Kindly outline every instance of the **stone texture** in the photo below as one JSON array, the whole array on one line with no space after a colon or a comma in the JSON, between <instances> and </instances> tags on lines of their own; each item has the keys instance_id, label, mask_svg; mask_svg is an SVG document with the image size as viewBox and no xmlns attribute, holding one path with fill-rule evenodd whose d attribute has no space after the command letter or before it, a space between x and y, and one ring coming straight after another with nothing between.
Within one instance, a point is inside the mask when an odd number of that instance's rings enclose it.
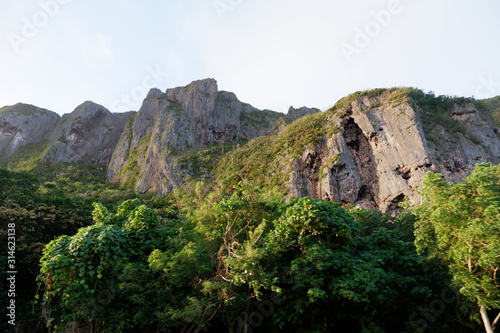
<instances>
[{"instance_id":1,"label":"stone texture","mask_svg":"<svg viewBox=\"0 0 500 333\"><path fill-rule=\"evenodd\" d=\"M452 118L463 123L467 133L450 133L446 128L440 127L440 140L437 142L429 142L430 154L435 161L439 172L443 174L448 180L455 181L465 178L470 172L475 164L482 162L491 162L495 164L500 163L500 140L497 129L491 119L484 114L478 111L474 105L469 103L464 105L454 105L451 111Z\"/></svg>"},{"instance_id":2,"label":"stone texture","mask_svg":"<svg viewBox=\"0 0 500 333\"><path fill-rule=\"evenodd\" d=\"M338 123L342 132L326 138L323 143L305 151L293 164L293 169L290 173L289 188L290 196L310 196L322 199L328 199L369 209L379 209L383 211L393 211L398 209L398 204L405 200L415 203L422 201L419 191L424 175L429 171L442 173L448 181L463 180L472 170L475 164L481 162L500 163L500 138L494 131L495 127L489 118L481 113L471 104L461 106L457 105L451 111L451 115L457 120L462 122L469 133L470 137L441 128L441 139L439 144L430 143L423 132L420 116L424 110L414 108L407 102L394 106L382 97L369 98L365 97L353 102L341 117L332 117L330 121Z\"/></svg>"},{"instance_id":3,"label":"stone texture","mask_svg":"<svg viewBox=\"0 0 500 333\"><path fill-rule=\"evenodd\" d=\"M20 148L27 145L40 143L47 139L50 132L59 120L60 116L57 113L30 105L20 103L0 109L0 158L5 161L12 156Z\"/></svg>"},{"instance_id":4,"label":"stone texture","mask_svg":"<svg viewBox=\"0 0 500 333\"><path fill-rule=\"evenodd\" d=\"M88 101L80 105L71 113L63 116L49 135L50 145L43 158L44 161L53 162L82 162L105 166L110 162L111 156L122 133L126 123L133 113L120 113L114 114L102 106L92 102Z\"/></svg>"},{"instance_id":5,"label":"stone texture","mask_svg":"<svg viewBox=\"0 0 500 333\"><path fill-rule=\"evenodd\" d=\"M219 144L238 143L261 136L277 134L292 121L302 117L317 117L318 109L304 107L296 109L291 106L287 115L268 110L260 110L238 100L234 93L219 91L215 79L205 79L164 92L152 88L138 112L114 114L102 106L91 102L85 102L69 114L59 117L56 113L25 104L18 104L0 109L0 157L6 164L22 147L40 147L42 160L52 162L80 161L108 167L108 180L132 186L138 191L165 194L184 184L194 167L182 167L186 157L195 156L199 151ZM420 201L419 189L426 171L442 172L447 180L454 181L464 179L478 162L500 163L500 143L499 130L488 116L477 110L473 104L454 105L449 112L451 117L461 124L460 132L434 123L432 135L424 133L423 116L430 112L403 100L396 105L388 94L368 94L364 97L348 99L347 106L336 112L325 113L325 127L340 129L331 131L315 144L306 144L301 153L293 156L280 156L279 160L287 163L279 167L287 181L287 190L291 197L307 196L337 201L363 208L395 211L404 199L415 203Z\"/></svg>"},{"instance_id":6,"label":"stone texture","mask_svg":"<svg viewBox=\"0 0 500 333\"><path fill-rule=\"evenodd\" d=\"M249 139L268 134L278 120L286 118L284 114L267 110L259 110L248 104L240 102L233 93L218 90L217 82L213 78L191 82L188 86L169 89L164 94L156 88L150 91L129 129L123 132L108 168L108 179L121 183L130 182L140 192L153 192L159 194L164 194L181 185L186 175L179 169L178 157L189 151L220 143L234 143L241 139Z\"/></svg>"}]
</instances>

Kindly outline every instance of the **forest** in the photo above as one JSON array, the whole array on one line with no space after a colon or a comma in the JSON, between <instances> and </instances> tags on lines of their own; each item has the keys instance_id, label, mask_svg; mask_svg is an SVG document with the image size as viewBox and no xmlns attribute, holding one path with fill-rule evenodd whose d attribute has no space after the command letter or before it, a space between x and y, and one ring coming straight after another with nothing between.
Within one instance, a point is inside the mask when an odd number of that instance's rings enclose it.
<instances>
[{"instance_id":1,"label":"forest","mask_svg":"<svg viewBox=\"0 0 500 333\"><path fill-rule=\"evenodd\" d=\"M31 172L0 169L0 234L6 245L15 236L15 251L4 245L1 250L2 262L15 264L15 297L9 299L9 274L2 285L1 307L8 310L10 301L15 300L14 321L18 328L36 332L394 332L495 332L500 315L500 165L480 163L465 180L453 183L446 181L441 174L427 173L422 187L423 203L416 207L404 202L397 214L388 214L306 197L290 199L277 188L271 189L243 181L233 184L193 181L165 196L140 195L106 182L102 168L78 163L40 165ZM1 330L13 331L12 324L3 319Z\"/></svg>"}]
</instances>

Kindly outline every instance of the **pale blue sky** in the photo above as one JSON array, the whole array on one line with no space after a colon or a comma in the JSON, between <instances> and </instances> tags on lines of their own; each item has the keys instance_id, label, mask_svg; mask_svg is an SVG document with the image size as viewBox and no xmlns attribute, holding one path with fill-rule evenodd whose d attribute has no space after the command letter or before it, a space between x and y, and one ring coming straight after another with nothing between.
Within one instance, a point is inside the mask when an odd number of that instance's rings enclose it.
<instances>
[{"instance_id":1,"label":"pale blue sky","mask_svg":"<svg viewBox=\"0 0 500 333\"><path fill-rule=\"evenodd\" d=\"M122 0L0 0L0 106L23 102L37 105L61 113L70 112L85 100L91 100L105 106L114 112L138 109L147 91L154 86L162 90L187 84L194 80L212 77L218 81L220 89L234 92L241 100L257 107L286 112L289 106L313 106L325 110L340 98L355 91L379 87L412 86L440 94L483 97L500 95L500 46L497 35L500 31L500 1L496 0L399 0L362 0L356 1L316 0L146 0L142 1Z\"/></svg>"}]
</instances>

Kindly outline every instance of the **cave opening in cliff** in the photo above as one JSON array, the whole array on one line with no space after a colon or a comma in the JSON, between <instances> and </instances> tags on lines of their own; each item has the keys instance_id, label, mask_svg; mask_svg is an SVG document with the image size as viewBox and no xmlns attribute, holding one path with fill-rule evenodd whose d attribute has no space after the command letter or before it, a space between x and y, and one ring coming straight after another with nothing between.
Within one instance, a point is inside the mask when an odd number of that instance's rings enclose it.
<instances>
[{"instance_id":1,"label":"cave opening in cliff","mask_svg":"<svg viewBox=\"0 0 500 333\"><path fill-rule=\"evenodd\" d=\"M364 135L359 127L355 122L353 118L349 118L346 123L344 127L343 136L348 147L357 152L359 151L361 143L361 139L360 138Z\"/></svg>"},{"instance_id":2,"label":"cave opening in cliff","mask_svg":"<svg viewBox=\"0 0 500 333\"><path fill-rule=\"evenodd\" d=\"M392 199L388 207L387 208L387 212L394 213L398 212L403 210L403 209L400 205L405 199L406 198L405 195L401 193L402 194L397 195L394 199Z\"/></svg>"}]
</instances>

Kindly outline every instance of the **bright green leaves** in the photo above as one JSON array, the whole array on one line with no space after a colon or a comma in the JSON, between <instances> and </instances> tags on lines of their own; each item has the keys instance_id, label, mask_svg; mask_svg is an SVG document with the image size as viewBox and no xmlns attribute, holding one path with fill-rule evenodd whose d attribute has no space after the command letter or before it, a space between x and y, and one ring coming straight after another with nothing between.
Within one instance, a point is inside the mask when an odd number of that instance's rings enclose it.
<instances>
[{"instance_id":1,"label":"bright green leaves","mask_svg":"<svg viewBox=\"0 0 500 333\"><path fill-rule=\"evenodd\" d=\"M41 262L41 274L40 279L45 285L44 303L51 304L55 298L66 309L78 318L98 318L100 313L112 300L111 294L116 286L112 283L114 274L129 245L129 239L127 234L116 226L97 224L79 230L77 234L71 237L64 236L52 241L46 246Z\"/></svg>"},{"instance_id":2,"label":"bright green leaves","mask_svg":"<svg viewBox=\"0 0 500 333\"><path fill-rule=\"evenodd\" d=\"M345 213L344 209L337 203L332 202L318 201L306 197L298 199L286 209L285 213L276 221L275 228L271 233L269 237L268 248L272 250L277 249L281 250L294 247L299 248L302 252L306 251L308 246L320 240L331 243L326 246L337 246L343 239L347 239L353 236L356 231L356 227L351 217Z\"/></svg>"},{"instance_id":3,"label":"bright green leaves","mask_svg":"<svg viewBox=\"0 0 500 333\"><path fill-rule=\"evenodd\" d=\"M446 276L432 267L416 251L413 232L414 217L407 213L394 218L375 211L349 210L336 203L304 198L294 199L287 203L283 195L239 182L229 196L198 185L187 193L175 192L174 197L184 215L172 220L159 219L153 211L138 200L125 200L114 213L98 203L94 205L94 226L80 229L76 235L58 238L47 246L42 262L44 266L42 279L46 287L44 304L59 311L53 318L87 318L114 332L171 330L180 332L185 326L195 331L224 328L235 331L253 328L260 331L367 331L378 332L414 328L406 321L441 293ZM480 211L493 222L498 216L498 206L493 204L497 193L494 187L485 186L480 189L481 196L463 186L455 188L436 175L429 182L438 186L429 193L448 193L480 202L484 210L471 210L464 202L454 205L446 196L433 198L432 209L424 206L421 210L455 224L456 230L444 245L436 245L444 226L421 220L419 232L422 251L450 247L454 241L473 242L477 239L485 240L498 231L496 223L483 224ZM491 251L498 251L494 244L472 251L451 251L449 256L481 258L472 267L488 266L495 258ZM494 292L485 276L461 292L473 294L480 288ZM463 208L475 213L468 224L456 217ZM262 318L257 326L256 311L261 311ZM433 316L437 319L445 316L440 313ZM464 279L468 276L457 275L456 279ZM450 305L444 312L454 311Z\"/></svg>"},{"instance_id":4,"label":"bright green leaves","mask_svg":"<svg viewBox=\"0 0 500 333\"><path fill-rule=\"evenodd\" d=\"M58 310L80 319L86 319L92 323L106 318L104 308L108 306L119 289L118 277L125 264L135 258L149 254L155 240L151 239L157 230L159 221L154 211L140 204L138 200L128 200L119 206L116 214L112 213L101 204L95 202L93 214L95 224L82 228L73 236L63 236L52 241L45 247L43 256L41 260L41 273L39 280L45 285L44 302L47 305L60 302L61 306Z\"/></svg>"},{"instance_id":5,"label":"bright green leaves","mask_svg":"<svg viewBox=\"0 0 500 333\"><path fill-rule=\"evenodd\" d=\"M461 293L481 306L491 309L500 309L500 254L500 165L495 166L486 163L477 165L471 175L464 180L453 184L446 182L440 174L428 174L424 182L423 194L425 199L423 205L415 211L419 218L416 233L416 244L421 251L427 251L447 264L452 275L454 283L461 288Z\"/></svg>"},{"instance_id":6,"label":"bright green leaves","mask_svg":"<svg viewBox=\"0 0 500 333\"><path fill-rule=\"evenodd\" d=\"M248 297L269 302L279 303L270 319L275 327L295 329L308 327L320 330L335 327L335 322L349 320L370 324L374 327L386 320L398 320L394 314L409 308L404 299L425 299L432 296L431 279L425 276L413 243L412 229L394 219L389 223L387 217L360 211L348 212L337 203L320 201L307 198L299 198L277 210L279 213L273 221L262 222L255 227L248 227L245 232L246 238L229 240L221 254L225 274L224 281L211 280L209 284L212 291L218 288L241 294L248 293ZM222 202L218 207L228 207L233 212L252 207L236 202ZM317 320L323 324L312 324ZM239 216L246 216L241 211Z\"/></svg>"},{"instance_id":7,"label":"bright green leaves","mask_svg":"<svg viewBox=\"0 0 500 333\"><path fill-rule=\"evenodd\" d=\"M111 218L111 214L107 208L102 204L97 202L93 203L94 208L92 213L93 219L96 224L108 224L112 223Z\"/></svg>"}]
</instances>

